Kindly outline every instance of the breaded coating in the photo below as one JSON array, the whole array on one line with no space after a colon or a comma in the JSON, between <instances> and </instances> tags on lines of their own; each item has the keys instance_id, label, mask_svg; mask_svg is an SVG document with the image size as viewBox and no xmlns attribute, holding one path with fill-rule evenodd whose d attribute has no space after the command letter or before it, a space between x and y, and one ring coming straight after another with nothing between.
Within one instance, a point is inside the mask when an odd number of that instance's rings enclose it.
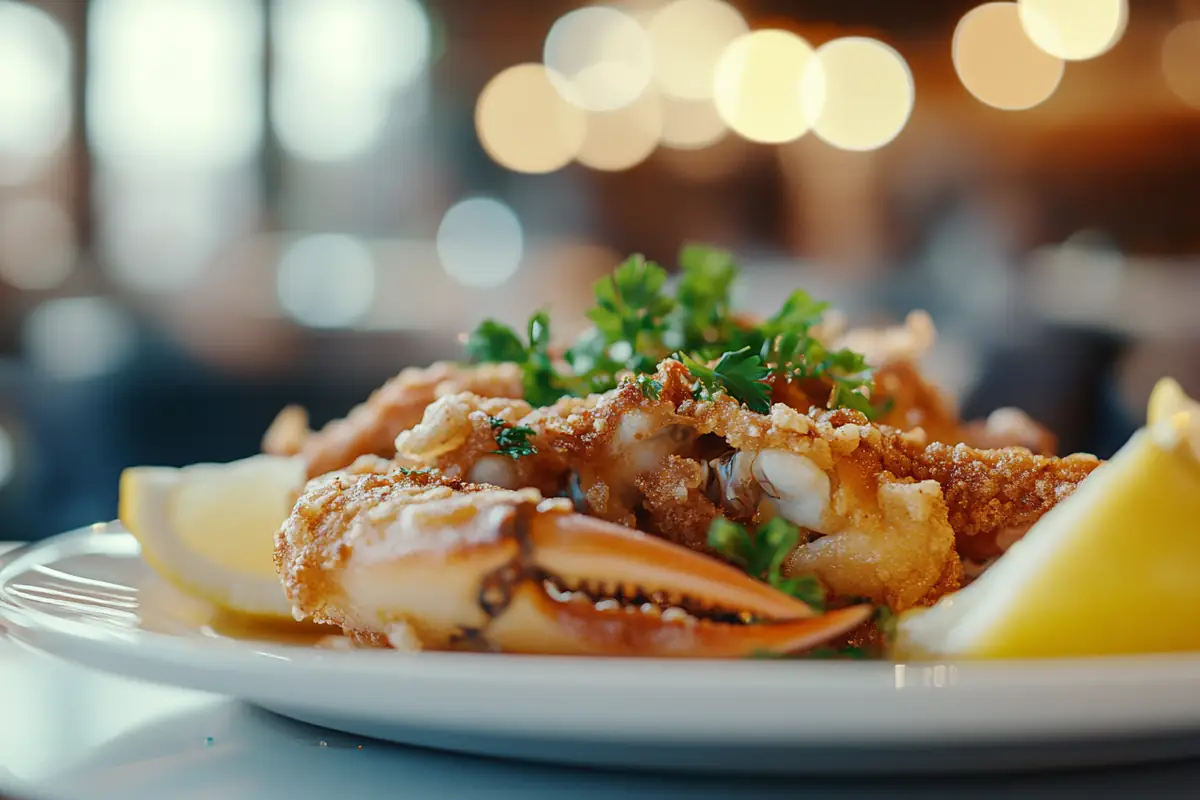
<instances>
[{"instance_id":1,"label":"breaded coating","mask_svg":"<svg viewBox=\"0 0 1200 800\"><path fill-rule=\"evenodd\" d=\"M407 368L391 379L342 419L332 421L319 431L310 431L305 411L294 406L283 409L264 437L263 452L276 455L301 455L308 464L310 477L346 467L361 455L392 456L397 435L413 426L421 420L426 408L439 397L465 392L487 397L520 397L522 393L522 371L515 364L487 364L476 366L464 366L440 361L426 368Z\"/></svg>"},{"instance_id":2,"label":"breaded coating","mask_svg":"<svg viewBox=\"0 0 1200 800\"><path fill-rule=\"evenodd\" d=\"M544 500L535 489L509 491L467 483L432 472L410 472L396 468L378 472L379 462L365 462L359 468L327 474L312 480L275 537L275 564L297 618L311 618L316 622L339 625L359 643L384 645L382 631L406 624L404 619L377 619L378 610L363 603L371 594L368 577L372 564L406 554L428 553L437 556L467 546L494 542L502 533L494 518L521 504L539 504ZM360 595L351 598L344 574L352 560L361 574L355 582Z\"/></svg>"},{"instance_id":3,"label":"breaded coating","mask_svg":"<svg viewBox=\"0 0 1200 800\"><path fill-rule=\"evenodd\" d=\"M534 486L545 493L569 496L584 513L657 534L708 553L707 530L718 515L753 526L780 514L806 531L807 539L788 562L794 572L814 572L838 594L867 596L899 609L926 602L957 587L962 575L960 553L975 558L1003 547L1071 491L1100 463L1084 454L1065 459L1033 455L1020 447L988 451L931 442L923 430L906 432L870 422L855 410L810 408L806 414L779 402L766 414L755 413L723 393L707 400L693 396L694 379L681 362L666 360L653 378L663 387L651 398L630 380L605 395L567 399L512 420L524 408L466 394L444 398L430 408L421 424L399 438L397 450L405 463L444 470L452 476L515 488ZM535 454L496 465L494 430L490 417L501 416L531 430Z\"/></svg>"}]
</instances>

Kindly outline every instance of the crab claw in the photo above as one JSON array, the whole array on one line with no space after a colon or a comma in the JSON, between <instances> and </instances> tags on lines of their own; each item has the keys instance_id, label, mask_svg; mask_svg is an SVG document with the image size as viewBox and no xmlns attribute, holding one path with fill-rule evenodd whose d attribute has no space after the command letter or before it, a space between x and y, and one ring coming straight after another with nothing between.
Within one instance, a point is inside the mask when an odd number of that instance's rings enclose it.
<instances>
[{"instance_id":1,"label":"crab claw","mask_svg":"<svg viewBox=\"0 0 1200 800\"><path fill-rule=\"evenodd\" d=\"M735 658L761 653L781 654L810 648L861 625L871 615L868 606L849 608L818 616L809 605L753 579L727 564L640 532L577 514L543 513L532 517L525 531L530 558L541 581L520 582L503 609L486 628L487 640L506 652L608 656Z\"/></svg>"},{"instance_id":2,"label":"crab claw","mask_svg":"<svg viewBox=\"0 0 1200 800\"><path fill-rule=\"evenodd\" d=\"M467 645L514 653L679 657L737 657L808 649L857 627L871 614L865 605L824 614L720 561L638 531L571 512L569 500L545 500L534 490L509 491L459 484L443 477L367 474L313 483L277 537L277 557L285 589L301 615L336 624L358 637L399 646L450 648Z\"/></svg>"}]
</instances>

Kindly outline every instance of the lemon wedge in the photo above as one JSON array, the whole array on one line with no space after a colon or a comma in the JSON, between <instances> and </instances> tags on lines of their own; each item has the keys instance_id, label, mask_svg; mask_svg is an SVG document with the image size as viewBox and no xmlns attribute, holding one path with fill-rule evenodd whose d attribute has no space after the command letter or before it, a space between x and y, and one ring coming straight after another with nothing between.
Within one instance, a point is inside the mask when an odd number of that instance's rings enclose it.
<instances>
[{"instance_id":1,"label":"lemon wedge","mask_svg":"<svg viewBox=\"0 0 1200 800\"><path fill-rule=\"evenodd\" d=\"M140 544L143 559L169 583L222 609L249 616L291 618L290 605L284 595L273 560L274 534L289 514L306 481L306 467L303 460L262 455L224 464L197 464L181 468L135 467L123 471L120 484L119 518Z\"/></svg>"},{"instance_id":2,"label":"lemon wedge","mask_svg":"<svg viewBox=\"0 0 1200 800\"><path fill-rule=\"evenodd\" d=\"M977 581L928 609L903 615L898 626L897 655L901 658L1029 658L1107 655L1200 650L1200 405L1186 396L1174 381L1164 380L1156 388L1148 409L1149 422L1111 460L1094 471L1071 496L1046 515Z\"/></svg>"}]
</instances>

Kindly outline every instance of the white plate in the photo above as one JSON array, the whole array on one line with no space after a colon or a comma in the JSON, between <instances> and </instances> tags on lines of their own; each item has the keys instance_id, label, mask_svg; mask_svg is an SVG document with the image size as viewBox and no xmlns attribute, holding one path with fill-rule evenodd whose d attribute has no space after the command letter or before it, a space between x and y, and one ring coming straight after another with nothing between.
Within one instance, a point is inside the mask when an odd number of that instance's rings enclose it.
<instances>
[{"instance_id":1,"label":"white plate","mask_svg":"<svg viewBox=\"0 0 1200 800\"><path fill-rule=\"evenodd\" d=\"M359 735L465 752L593 765L763 772L961 771L1076 766L1200 755L1200 655L1071 661L916 664L792 661L686 662L322 649L306 635L289 643L261 632L222 630L205 607L168 589L140 560L135 540L115 526L100 526L63 535L10 554L0 564L0 611L16 641L70 661L128 677L237 697L290 717Z\"/></svg>"}]
</instances>

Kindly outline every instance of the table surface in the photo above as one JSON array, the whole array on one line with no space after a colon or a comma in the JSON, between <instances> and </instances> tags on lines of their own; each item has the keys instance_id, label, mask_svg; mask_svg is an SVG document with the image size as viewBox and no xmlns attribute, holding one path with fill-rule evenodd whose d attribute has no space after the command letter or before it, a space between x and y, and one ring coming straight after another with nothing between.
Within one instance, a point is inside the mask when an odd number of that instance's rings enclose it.
<instances>
[{"instance_id":1,"label":"table surface","mask_svg":"<svg viewBox=\"0 0 1200 800\"><path fill-rule=\"evenodd\" d=\"M446 797L607 798L622 792L653 798L795 797L798 791L814 797L930 798L1093 795L1100 797L1195 797L1200 795L1200 761L1134 768L1041 775L903 779L753 779L673 776L593 771L481 759L380 743L299 724L226 698L132 682L71 665L21 648L0 632L0 798L9 784L28 789L34 798L144 799L221 797L233 800L285 797L295 800L343 795L357 799Z\"/></svg>"}]
</instances>

